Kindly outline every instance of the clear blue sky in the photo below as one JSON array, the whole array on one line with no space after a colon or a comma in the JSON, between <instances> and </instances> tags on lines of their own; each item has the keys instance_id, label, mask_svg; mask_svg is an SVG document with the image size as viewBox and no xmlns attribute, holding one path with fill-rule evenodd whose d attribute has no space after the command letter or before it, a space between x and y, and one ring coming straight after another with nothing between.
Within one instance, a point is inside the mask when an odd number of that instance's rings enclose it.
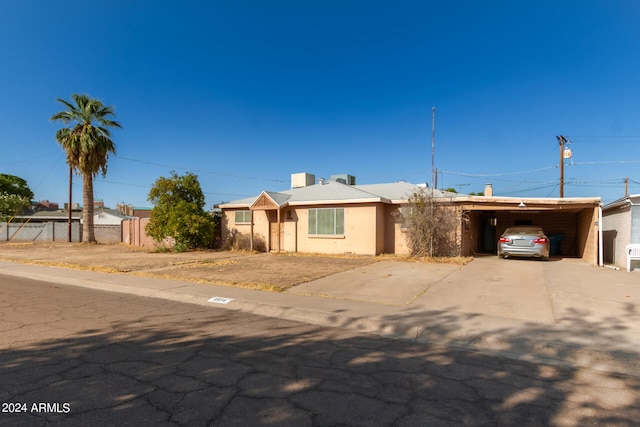
<instances>
[{"instance_id":1,"label":"clear blue sky","mask_svg":"<svg viewBox=\"0 0 640 427\"><path fill-rule=\"evenodd\" d=\"M574 155L567 163L565 197L602 197L605 204L624 196L624 177L630 178L630 193L640 193L640 2L635 0L461 1L238 0L234 1L99 1L1 0L0 11L0 172L24 177L37 198L63 203L67 200L68 168L53 135L60 126L48 119L64 107L55 100L83 92L113 106L123 129L112 132L118 153L109 159L108 176L96 178L95 197L113 208L119 201L148 207L147 194L153 182L173 170L198 174L208 205L269 191L289 189L291 173L308 172L327 179L331 174L350 173L360 184L398 181L431 182L432 110L435 106L435 163L440 172L439 187L455 187L460 192L478 192L490 181L496 195L523 197L558 197L559 149L556 135L567 135ZM81 202L81 178L74 179L74 202Z\"/></svg>"}]
</instances>

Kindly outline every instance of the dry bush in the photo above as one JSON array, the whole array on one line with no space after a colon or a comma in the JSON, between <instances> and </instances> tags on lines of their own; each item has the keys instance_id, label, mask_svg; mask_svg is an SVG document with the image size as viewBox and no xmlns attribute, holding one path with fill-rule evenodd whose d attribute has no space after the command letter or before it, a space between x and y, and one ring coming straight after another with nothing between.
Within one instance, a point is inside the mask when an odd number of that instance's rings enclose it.
<instances>
[{"instance_id":1,"label":"dry bush","mask_svg":"<svg viewBox=\"0 0 640 427\"><path fill-rule=\"evenodd\" d=\"M251 236L239 232L234 228L230 233L223 245L223 249L227 250L244 251L248 251L252 250L251 245ZM262 252L267 252L267 246L264 238L259 234L254 235L253 244L253 251Z\"/></svg>"},{"instance_id":2,"label":"dry bush","mask_svg":"<svg viewBox=\"0 0 640 427\"><path fill-rule=\"evenodd\" d=\"M412 194L409 198L409 204L401 209L400 218L407 233L407 244L413 256L451 257L459 255L459 249L457 231L459 217L456 207L451 203L451 199L445 196L440 192L433 192L429 188Z\"/></svg>"}]
</instances>

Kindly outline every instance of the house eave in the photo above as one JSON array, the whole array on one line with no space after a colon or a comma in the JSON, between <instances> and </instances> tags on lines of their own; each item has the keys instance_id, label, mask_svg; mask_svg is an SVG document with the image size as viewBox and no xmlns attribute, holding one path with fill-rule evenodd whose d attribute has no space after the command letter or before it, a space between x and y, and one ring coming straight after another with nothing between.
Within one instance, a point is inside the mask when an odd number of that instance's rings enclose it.
<instances>
[{"instance_id":1,"label":"house eave","mask_svg":"<svg viewBox=\"0 0 640 427\"><path fill-rule=\"evenodd\" d=\"M378 203L391 203L390 199L378 198L354 199L345 199L323 200L315 200L297 201L289 202L289 206L296 206L319 205L334 205L355 204Z\"/></svg>"}]
</instances>

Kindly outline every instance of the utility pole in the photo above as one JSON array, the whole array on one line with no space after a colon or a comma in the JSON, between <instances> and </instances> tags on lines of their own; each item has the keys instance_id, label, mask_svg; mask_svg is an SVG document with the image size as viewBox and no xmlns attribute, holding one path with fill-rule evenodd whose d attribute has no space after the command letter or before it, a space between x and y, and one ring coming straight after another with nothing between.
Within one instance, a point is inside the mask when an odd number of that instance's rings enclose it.
<instances>
[{"instance_id":1,"label":"utility pole","mask_svg":"<svg viewBox=\"0 0 640 427\"><path fill-rule=\"evenodd\" d=\"M434 202L436 182L437 177L435 167L434 155L435 137L435 107L432 107L432 181L432 185L430 197L430 212L431 216L430 221L431 226L430 227L429 257L432 258L433 256L433 243L434 221Z\"/></svg>"},{"instance_id":2,"label":"utility pole","mask_svg":"<svg viewBox=\"0 0 640 427\"><path fill-rule=\"evenodd\" d=\"M629 180L628 177L625 177L624 184L625 182L625 194L624 194L626 198L628 195L628 184Z\"/></svg>"},{"instance_id":3,"label":"utility pole","mask_svg":"<svg viewBox=\"0 0 640 427\"><path fill-rule=\"evenodd\" d=\"M560 147L560 198L564 198L564 154L565 144L567 141L565 137L561 135L557 137Z\"/></svg>"},{"instance_id":4,"label":"utility pole","mask_svg":"<svg viewBox=\"0 0 640 427\"><path fill-rule=\"evenodd\" d=\"M72 183L73 169L70 165L69 170L69 189L68 212L68 242L71 243L72 241Z\"/></svg>"},{"instance_id":5,"label":"utility pole","mask_svg":"<svg viewBox=\"0 0 640 427\"><path fill-rule=\"evenodd\" d=\"M432 189L435 189L436 184L435 165L434 155L435 139L435 112L436 108L432 106L432 138L431 145L432 151L431 149L432 171L432 179L431 183Z\"/></svg>"}]
</instances>

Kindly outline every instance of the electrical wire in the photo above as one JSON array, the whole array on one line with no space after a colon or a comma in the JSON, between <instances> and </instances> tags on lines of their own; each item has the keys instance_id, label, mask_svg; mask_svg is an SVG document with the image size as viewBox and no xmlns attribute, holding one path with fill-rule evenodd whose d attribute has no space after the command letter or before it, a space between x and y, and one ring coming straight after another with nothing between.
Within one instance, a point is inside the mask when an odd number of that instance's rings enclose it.
<instances>
[{"instance_id":1,"label":"electrical wire","mask_svg":"<svg viewBox=\"0 0 640 427\"><path fill-rule=\"evenodd\" d=\"M446 171L440 171L444 174L471 177L492 177L507 176L518 175L536 172L553 169L557 168L559 166L550 166L544 167L523 171L506 173L488 174L474 174L458 172Z\"/></svg>"},{"instance_id":2,"label":"electrical wire","mask_svg":"<svg viewBox=\"0 0 640 427\"><path fill-rule=\"evenodd\" d=\"M220 172L215 172L211 171L201 170L166 164L134 159L118 156L117 157L118 159L130 161L139 163L168 168L175 169L190 171L207 174L237 178L253 180L265 181L283 183L288 181L282 180L239 175L235 174Z\"/></svg>"}]
</instances>

